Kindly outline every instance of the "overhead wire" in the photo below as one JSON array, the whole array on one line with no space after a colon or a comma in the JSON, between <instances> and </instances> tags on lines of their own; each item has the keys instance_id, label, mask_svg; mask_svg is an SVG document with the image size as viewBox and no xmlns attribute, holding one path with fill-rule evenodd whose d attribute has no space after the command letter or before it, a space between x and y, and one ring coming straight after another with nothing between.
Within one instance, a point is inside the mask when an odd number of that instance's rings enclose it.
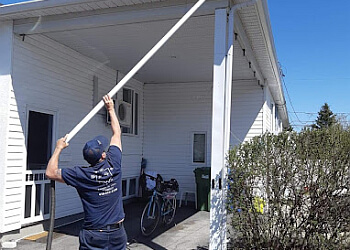
<instances>
[{"instance_id":1,"label":"overhead wire","mask_svg":"<svg viewBox=\"0 0 350 250\"><path fill-rule=\"evenodd\" d=\"M285 75L283 73L281 63L280 65L280 71L282 81L290 103L291 109L292 107L292 112L288 112L288 113L292 114L296 117L297 121L291 121L291 125L296 127L305 126L309 126L312 124L308 124L316 121L314 120L311 121L307 120L301 120L298 115L298 114L302 114L309 115L309 118L314 115L318 115L320 113L318 112L313 112L299 111L295 111L293 103L289 94L289 93L286 82L284 78ZM340 112L334 113L333 111L333 115L346 117L350 116L350 112ZM297 79L293 79L297 81L300 80L329 80L327 79L326 79L306 78L301 78ZM343 123L350 123L350 121L344 120ZM350 79L350 78L338 78L341 79ZM301 124L296 124L299 123Z\"/></svg>"},{"instance_id":2,"label":"overhead wire","mask_svg":"<svg viewBox=\"0 0 350 250\"><path fill-rule=\"evenodd\" d=\"M243 142L236 134L231 131L230 130L230 134L237 140L241 143Z\"/></svg>"},{"instance_id":3,"label":"overhead wire","mask_svg":"<svg viewBox=\"0 0 350 250\"><path fill-rule=\"evenodd\" d=\"M289 101L293 111L293 113L299 122L306 125L308 123L304 123L303 121L301 121L297 114L295 110L290 96L289 93L286 83L284 79L284 75L282 72L281 76L282 76L281 78L287 94L288 98Z\"/></svg>"}]
</instances>

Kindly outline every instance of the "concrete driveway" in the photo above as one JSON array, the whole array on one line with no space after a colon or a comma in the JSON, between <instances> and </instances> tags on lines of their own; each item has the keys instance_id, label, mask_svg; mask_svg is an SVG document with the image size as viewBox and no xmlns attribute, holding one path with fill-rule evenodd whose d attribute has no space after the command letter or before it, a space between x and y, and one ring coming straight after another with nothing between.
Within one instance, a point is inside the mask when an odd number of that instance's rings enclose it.
<instances>
[{"instance_id":1,"label":"concrete driveway","mask_svg":"<svg viewBox=\"0 0 350 250\"><path fill-rule=\"evenodd\" d=\"M172 225L164 226L161 222L158 226L156 230L151 236L147 237L143 236L140 231L140 219L142 211L146 202L134 202L124 206L126 216L124 225L128 236L128 249L138 249L143 250L154 249L158 250L169 249L190 250L194 249L201 250L208 249L209 243L209 229L210 225L209 218L209 212L203 211L196 211L193 205L185 206L178 208ZM62 250L79 249L79 244L78 235L83 221L79 221L56 229L55 230L52 247L53 250ZM13 249L24 250L34 249L39 250L46 249L46 235L38 236L36 240L23 239L17 242L17 247Z\"/></svg>"}]
</instances>

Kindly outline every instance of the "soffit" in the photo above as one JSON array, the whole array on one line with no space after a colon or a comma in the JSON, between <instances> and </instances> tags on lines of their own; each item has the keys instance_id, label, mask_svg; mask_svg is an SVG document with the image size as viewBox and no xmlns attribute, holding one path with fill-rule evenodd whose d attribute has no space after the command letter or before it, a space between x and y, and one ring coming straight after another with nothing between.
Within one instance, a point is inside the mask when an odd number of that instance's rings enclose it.
<instances>
[{"instance_id":1,"label":"soffit","mask_svg":"<svg viewBox=\"0 0 350 250\"><path fill-rule=\"evenodd\" d=\"M122 7L123 6L129 6L143 4L155 3L162 2L166 2L163 0L87 0L83 1L79 0L49 0L45 1L34 1L11 5L5 5L0 7L0 20L11 20L27 18L31 18L41 16L45 16L65 14L99 10Z\"/></svg>"},{"instance_id":2,"label":"soffit","mask_svg":"<svg viewBox=\"0 0 350 250\"><path fill-rule=\"evenodd\" d=\"M68 31L45 33L44 35L84 55L94 59L116 70L126 73L155 45L174 24L178 20L163 20L161 21L137 23ZM157 83L205 81L212 81L213 72L214 30L214 15L205 15L207 16L191 17L178 31L150 60L144 67L140 69L135 78L143 82L150 83ZM247 59L243 55L241 46L235 46L234 67L234 72L233 74L235 79L251 79L255 76L250 68Z\"/></svg>"},{"instance_id":3,"label":"soffit","mask_svg":"<svg viewBox=\"0 0 350 250\"><path fill-rule=\"evenodd\" d=\"M153 21L87 29L42 33L45 35L87 56L95 59L113 68L127 73L138 61L172 26L177 20L171 20ZM161 82L168 81L169 77L173 81L185 81L190 80L197 81L212 81L214 26L214 9L212 15L192 17L158 53L150 61L138 74L141 79L146 82ZM148 6L173 5L194 2L182 0L175 1L147 0L101 0L97 1L87 0L48 0L50 1L28 3L28 5L23 4L22 10L12 14L2 15L0 7L0 19L14 19L21 18L15 22L19 23L40 16L61 17L85 15L87 13L94 13L118 10L133 5L136 9L142 6ZM268 53L261 29L256 7L252 6L238 11L256 58L265 78L274 80ZM234 79L244 79L252 77L252 70L248 68L248 61L240 54L238 45L236 47L234 59ZM246 1L243 0L234 0L235 5ZM42 5L37 9L28 6ZM155 79L156 71L159 76Z\"/></svg>"}]
</instances>

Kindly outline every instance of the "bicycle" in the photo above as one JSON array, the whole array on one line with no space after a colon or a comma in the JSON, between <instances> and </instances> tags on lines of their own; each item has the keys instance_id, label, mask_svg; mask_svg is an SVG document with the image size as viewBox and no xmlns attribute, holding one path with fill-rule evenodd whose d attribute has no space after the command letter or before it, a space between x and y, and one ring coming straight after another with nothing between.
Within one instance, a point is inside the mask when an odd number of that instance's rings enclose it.
<instances>
[{"instance_id":1,"label":"bicycle","mask_svg":"<svg viewBox=\"0 0 350 250\"><path fill-rule=\"evenodd\" d=\"M176 209L176 195L178 191L178 185L176 180L172 179L169 181L163 181L158 176L157 180L157 184L153 191L149 201L146 205L142 213L140 227L141 225L141 231L143 235L148 236L152 234L156 228L161 217L164 224L169 225L173 220L175 215ZM150 177L153 180L157 178L149 175L145 175Z\"/></svg>"}]
</instances>

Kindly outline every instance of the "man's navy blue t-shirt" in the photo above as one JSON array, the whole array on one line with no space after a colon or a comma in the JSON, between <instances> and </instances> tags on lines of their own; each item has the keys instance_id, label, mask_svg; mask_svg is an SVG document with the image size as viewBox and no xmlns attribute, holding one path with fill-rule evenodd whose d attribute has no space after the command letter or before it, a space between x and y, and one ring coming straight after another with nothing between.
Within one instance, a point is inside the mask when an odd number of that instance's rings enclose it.
<instances>
[{"instance_id":1,"label":"man's navy blue t-shirt","mask_svg":"<svg viewBox=\"0 0 350 250\"><path fill-rule=\"evenodd\" d=\"M82 201L85 217L83 228L88 229L98 229L110 224L113 224L124 219L125 214L124 213L122 201L122 187L121 164L121 158L122 154L120 149L116 146L111 145L109 148L106 159L92 167L75 167L62 169L62 177L66 184L75 187Z\"/></svg>"}]
</instances>

